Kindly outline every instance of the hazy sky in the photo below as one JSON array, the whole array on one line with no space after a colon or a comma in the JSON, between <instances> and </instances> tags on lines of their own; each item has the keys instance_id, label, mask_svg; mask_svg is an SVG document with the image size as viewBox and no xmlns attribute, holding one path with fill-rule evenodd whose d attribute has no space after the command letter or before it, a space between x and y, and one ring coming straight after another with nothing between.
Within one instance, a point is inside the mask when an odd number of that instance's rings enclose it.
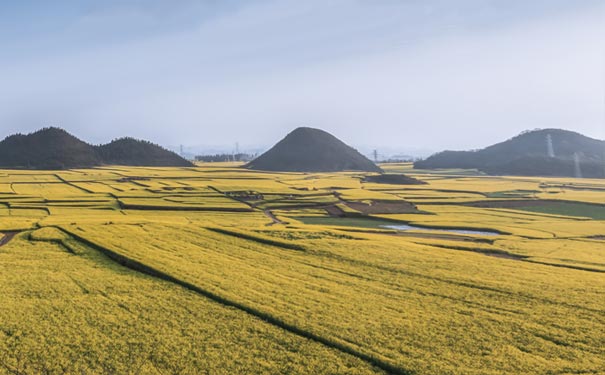
<instances>
[{"instance_id":1,"label":"hazy sky","mask_svg":"<svg viewBox=\"0 0 605 375\"><path fill-rule=\"evenodd\" d=\"M323 128L360 149L428 150L477 148L509 137L525 129L552 127L572 129L600 139L605 138L605 0L293 0L205 0L45 1L0 2L0 135L31 131L46 125L58 125L89 141L98 144L126 134L167 145L231 145L238 141L242 148L271 145L292 129L302 125Z\"/></svg>"}]
</instances>

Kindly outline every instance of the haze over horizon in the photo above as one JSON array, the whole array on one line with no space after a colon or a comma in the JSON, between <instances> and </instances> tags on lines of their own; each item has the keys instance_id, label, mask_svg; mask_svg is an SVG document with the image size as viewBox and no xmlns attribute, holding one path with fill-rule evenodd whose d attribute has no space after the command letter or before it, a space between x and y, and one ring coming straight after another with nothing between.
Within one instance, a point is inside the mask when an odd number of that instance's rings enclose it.
<instances>
[{"instance_id":1,"label":"haze over horizon","mask_svg":"<svg viewBox=\"0 0 605 375\"><path fill-rule=\"evenodd\" d=\"M563 128L605 140L605 4L601 1L478 1L413 0L253 1L160 1L111 1L102 2L30 1L0 4L0 132L0 138L16 132L27 133L45 126L60 126L87 141L99 144L121 136L141 137L166 146L234 144L255 148L268 147L297 126L321 127L361 150L377 147L395 150L426 149L430 150L479 148L534 128Z\"/></svg>"}]
</instances>

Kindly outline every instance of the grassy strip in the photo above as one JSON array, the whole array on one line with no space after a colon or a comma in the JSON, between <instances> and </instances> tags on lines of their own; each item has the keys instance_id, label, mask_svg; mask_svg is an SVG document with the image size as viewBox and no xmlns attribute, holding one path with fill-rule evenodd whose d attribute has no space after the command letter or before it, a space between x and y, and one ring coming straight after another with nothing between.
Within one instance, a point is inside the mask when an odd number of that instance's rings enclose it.
<instances>
[{"instance_id":1,"label":"grassy strip","mask_svg":"<svg viewBox=\"0 0 605 375\"><path fill-rule=\"evenodd\" d=\"M99 251L118 263L128 268L166 281L174 283L199 294L223 305L235 308L261 319L271 324L302 337L315 341L329 347L358 358L390 374L399 375L412 375L412 372L391 363L387 360L376 356L365 353L341 341L323 337L319 335L286 322L269 314L244 304L232 301L217 294L199 287L189 282L180 279L165 272L128 257L98 244L74 233L64 228L59 228L79 241L96 250Z\"/></svg>"},{"instance_id":2,"label":"grassy strip","mask_svg":"<svg viewBox=\"0 0 605 375\"><path fill-rule=\"evenodd\" d=\"M392 219L380 216L368 216L364 215L357 217L344 217L340 218L330 217L308 217L300 216L292 218L300 221L305 224L318 225L365 228L381 230L386 233L393 233L396 229L387 228L384 226L393 225L408 225L414 227L413 230L440 231L464 231L487 232L491 232L499 234L511 234L490 228L483 228L456 226L434 226L407 221ZM469 236L473 234L457 233L452 233L455 235L465 235Z\"/></svg>"},{"instance_id":3,"label":"grassy strip","mask_svg":"<svg viewBox=\"0 0 605 375\"><path fill-rule=\"evenodd\" d=\"M495 249L485 249L469 247L459 246L455 246L431 243L430 246L440 248L459 251L465 251L478 253L490 256L498 256L504 259L508 259L522 261L526 260L529 256L514 254L503 250Z\"/></svg>"},{"instance_id":4,"label":"grassy strip","mask_svg":"<svg viewBox=\"0 0 605 375\"><path fill-rule=\"evenodd\" d=\"M482 249L457 246L453 246L437 244L430 244L430 246L453 250L466 251L484 254L484 255L500 257L504 259L508 259L542 265L562 268L566 268L575 270L601 273L605 273L605 270L595 268L578 266L565 264L545 262L543 261L532 260L530 256L510 253L503 250L493 249Z\"/></svg>"},{"instance_id":5,"label":"grassy strip","mask_svg":"<svg viewBox=\"0 0 605 375\"><path fill-rule=\"evenodd\" d=\"M304 247L300 245L288 242L276 240L272 238L261 237L250 234L224 229L223 228L207 227L208 230L225 235L231 236L260 243L264 244L292 250L303 251L307 251Z\"/></svg>"},{"instance_id":6,"label":"grassy strip","mask_svg":"<svg viewBox=\"0 0 605 375\"><path fill-rule=\"evenodd\" d=\"M533 206L529 205L524 207L519 207L515 209L525 211L543 213L553 215L563 215L577 217L587 217L596 220L605 220L605 206L595 204L571 202L567 202L553 203L552 205L540 206Z\"/></svg>"},{"instance_id":7,"label":"grassy strip","mask_svg":"<svg viewBox=\"0 0 605 375\"><path fill-rule=\"evenodd\" d=\"M165 206L157 205L159 206L149 205L140 205L126 204L119 200L120 205L122 209L144 210L153 211L209 211L232 212L253 212L254 210L250 208L238 208L216 207L204 207L182 206L183 207L175 206Z\"/></svg>"},{"instance_id":8,"label":"grassy strip","mask_svg":"<svg viewBox=\"0 0 605 375\"><path fill-rule=\"evenodd\" d=\"M572 269L577 270L591 272L601 273L605 273L605 270L601 269L571 265L562 264L558 263L552 263L528 259L524 259L522 260L531 263L549 266L555 267Z\"/></svg>"}]
</instances>

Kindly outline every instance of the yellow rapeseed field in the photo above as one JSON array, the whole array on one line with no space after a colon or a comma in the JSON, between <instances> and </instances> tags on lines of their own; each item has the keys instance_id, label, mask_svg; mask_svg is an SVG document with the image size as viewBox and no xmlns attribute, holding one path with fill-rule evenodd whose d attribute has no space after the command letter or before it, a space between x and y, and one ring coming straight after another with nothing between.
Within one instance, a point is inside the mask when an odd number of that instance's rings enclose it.
<instances>
[{"instance_id":1,"label":"yellow rapeseed field","mask_svg":"<svg viewBox=\"0 0 605 375\"><path fill-rule=\"evenodd\" d=\"M53 171L0 171L0 326L0 374L223 374L246 373L281 374L605 374L605 183L598 180L482 176L476 172L459 170L415 173L406 163L383 166L390 173L405 172L426 182L425 186L366 183L362 173L273 173L248 171L236 163L203 163L191 168L104 167L87 170Z\"/></svg>"}]
</instances>

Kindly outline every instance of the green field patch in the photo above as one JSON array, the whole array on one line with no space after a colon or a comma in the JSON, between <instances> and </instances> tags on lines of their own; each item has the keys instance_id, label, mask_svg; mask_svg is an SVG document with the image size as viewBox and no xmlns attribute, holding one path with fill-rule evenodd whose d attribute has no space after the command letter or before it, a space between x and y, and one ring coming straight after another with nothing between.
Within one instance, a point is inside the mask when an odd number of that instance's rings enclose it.
<instances>
[{"instance_id":1,"label":"green field patch","mask_svg":"<svg viewBox=\"0 0 605 375\"><path fill-rule=\"evenodd\" d=\"M339 239L362 240L361 238L354 237L343 233L339 233L335 231L314 231L292 230L258 230L254 232L260 233L264 235L282 239L291 240L325 239Z\"/></svg>"},{"instance_id":2,"label":"green field patch","mask_svg":"<svg viewBox=\"0 0 605 375\"><path fill-rule=\"evenodd\" d=\"M252 241L263 244L292 250L305 251L306 249L302 246L298 244L282 240L276 240L272 238L264 236L261 234L255 234L245 233L241 231L237 231L220 228L205 228L217 233L223 234L225 235L247 240Z\"/></svg>"},{"instance_id":3,"label":"green field patch","mask_svg":"<svg viewBox=\"0 0 605 375\"><path fill-rule=\"evenodd\" d=\"M417 230L426 231L437 231L450 232L465 235L487 235L491 236L501 234L494 231L472 229L437 227L422 227L414 225L410 225L403 222L367 217L297 217L295 218L305 224L318 225L355 227L377 229L403 231Z\"/></svg>"},{"instance_id":4,"label":"green field patch","mask_svg":"<svg viewBox=\"0 0 605 375\"><path fill-rule=\"evenodd\" d=\"M549 214L591 218L595 220L605 220L605 206L571 202L562 202L558 203L553 203L549 205L526 206L515 208L518 210Z\"/></svg>"},{"instance_id":5,"label":"green field patch","mask_svg":"<svg viewBox=\"0 0 605 375\"><path fill-rule=\"evenodd\" d=\"M367 217L330 217L326 216L322 217L316 216L312 217L308 216L299 216L293 218L306 224L313 225L338 226L367 228L380 229L384 229L385 226L397 224L397 221L378 219Z\"/></svg>"},{"instance_id":6,"label":"green field patch","mask_svg":"<svg viewBox=\"0 0 605 375\"><path fill-rule=\"evenodd\" d=\"M540 193L540 191L534 190L510 190L506 191L490 192L486 194L488 198L532 198L536 193Z\"/></svg>"}]
</instances>

